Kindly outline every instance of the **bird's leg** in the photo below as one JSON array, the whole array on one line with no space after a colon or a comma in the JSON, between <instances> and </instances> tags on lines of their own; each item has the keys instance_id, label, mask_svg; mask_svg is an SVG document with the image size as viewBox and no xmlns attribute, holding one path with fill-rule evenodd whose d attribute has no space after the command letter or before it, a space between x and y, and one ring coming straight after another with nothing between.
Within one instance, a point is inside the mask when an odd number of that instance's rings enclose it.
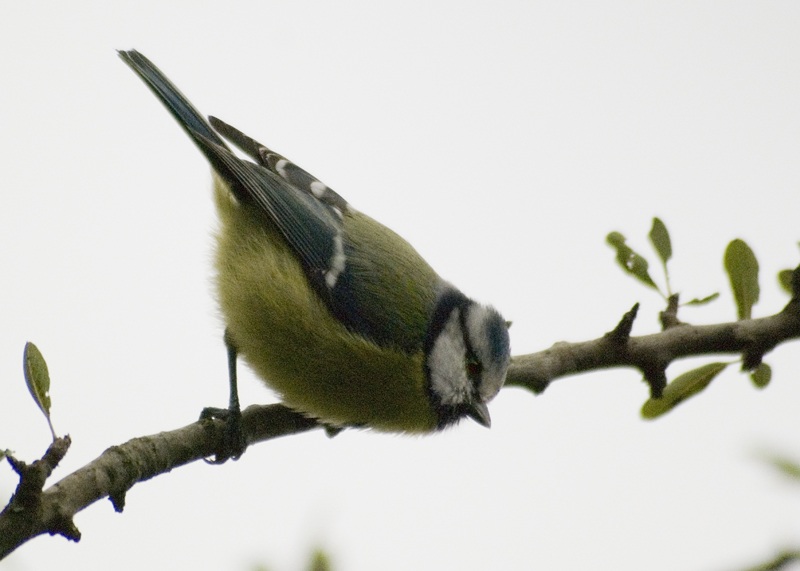
<instances>
[{"instance_id":1,"label":"bird's leg","mask_svg":"<svg viewBox=\"0 0 800 571\"><path fill-rule=\"evenodd\" d=\"M237 376L237 349L226 328L224 339L228 360L229 384L230 392L228 409L208 407L203 410L200 419L220 419L225 421L225 431L222 449L216 453L215 457L207 462L220 465L229 459L237 460L246 450L247 444L242 429L242 418L238 395Z\"/></svg>"}]
</instances>

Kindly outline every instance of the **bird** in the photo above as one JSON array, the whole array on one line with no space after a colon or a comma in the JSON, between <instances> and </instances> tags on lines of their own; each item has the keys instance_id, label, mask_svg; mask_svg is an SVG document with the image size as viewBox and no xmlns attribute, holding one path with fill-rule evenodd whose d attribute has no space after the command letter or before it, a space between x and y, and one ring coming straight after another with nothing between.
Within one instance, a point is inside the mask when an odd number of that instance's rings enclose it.
<instances>
[{"instance_id":1,"label":"bird","mask_svg":"<svg viewBox=\"0 0 800 571\"><path fill-rule=\"evenodd\" d=\"M488 428L491 422L487 405L503 387L511 358L508 323L494 307L473 300L442 278L403 237L353 207L339 194L294 163L214 116L204 117L150 60L136 50L118 51L120 57L156 95L211 165L219 228L216 235L215 278L217 300L225 325L225 343L228 350L230 401L227 409L209 409L203 414L233 423L241 421L236 380L236 364L239 357L292 409L337 430L349 427L367 428L382 432L421 434L442 430L467 417ZM236 425L230 452L217 454L217 459L238 458L246 446ZM227 141L249 158L240 158Z\"/></svg>"}]
</instances>

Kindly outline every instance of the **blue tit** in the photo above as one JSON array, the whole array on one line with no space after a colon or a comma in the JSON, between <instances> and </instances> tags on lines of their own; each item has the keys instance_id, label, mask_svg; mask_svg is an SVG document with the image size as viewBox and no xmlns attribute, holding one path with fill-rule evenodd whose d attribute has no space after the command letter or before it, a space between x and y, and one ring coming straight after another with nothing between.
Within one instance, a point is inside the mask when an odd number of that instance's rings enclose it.
<instances>
[{"instance_id":1,"label":"blue tit","mask_svg":"<svg viewBox=\"0 0 800 571\"><path fill-rule=\"evenodd\" d=\"M388 228L355 209L338 194L292 162L215 117L204 118L152 62L136 51L123 51L118 54L153 91L208 160L213 170L215 200L220 220L216 252L216 285L218 301L225 324L233 380L236 356L242 356L259 377L276 392L287 406L335 427L359 426L384 431L423 433L444 429L467 416L487 427L491 424L487 404L503 386L511 357L507 323L495 308L475 302L440 277L408 242ZM244 160L230 150L223 137L253 160ZM239 408L232 386L231 408Z\"/></svg>"}]
</instances>

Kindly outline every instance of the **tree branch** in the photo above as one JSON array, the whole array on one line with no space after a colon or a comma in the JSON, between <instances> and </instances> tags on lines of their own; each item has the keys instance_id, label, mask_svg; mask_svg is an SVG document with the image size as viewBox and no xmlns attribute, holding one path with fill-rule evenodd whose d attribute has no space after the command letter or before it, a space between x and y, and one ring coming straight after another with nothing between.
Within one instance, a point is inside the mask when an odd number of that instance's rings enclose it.
<instances>
[{"instance_id":1,"label":"tree branch","mask_svg":"<svg viewBox=\"0 0 800 571\"><path fill-rule=\"evenodd\" d=\"M676 359L711 354L741 354L743 358L743 370L750 370L759 365L764 354L783 342L800 337L800 297L796 294L782 311L772 316L713 325L673 325L659 333L635 337L619 335L619 327L602 337L590 341L574 343L560 342L543 351L515 357L509 369L506 385L526 387L536 393L542 393L552 381L562 377L595 370L617 367L632 367L640 370L650 385L656 399L662 386L667 366Z\"/></svg>"},{"instance_id":2,"label":"tree branch","mask_svg":"<svg viewBox=\"0 0 800 571\"><path fill-rule=\"evenodd\" d=\"M183 465L213 456L222 445L224 434L224 422L217 420L202 420L176 430L133 439L123 444L110 447L97 458L42 492L45 479L60 461L69 446L69 436L57 439L42 458L29 466L11 457L9 461L20 476L20 482L12 499L0 515L0 560L26 541L41 534L60 535L74 541L80 540L80 533L73 521L74 515L98 500L109 497L116 511L123 511L126 492L138 482L144 481ZM242 423L248 444L307 431L322 425L282 405L254 405L243 411Z\"/></svg>"},{"instance_id":3,"label":"tree branch","mask_svg":"<svg viewBox=\"0 0 800 571\"><path fill-rule=\"evenodd\" d=\"M42 458L29 466L9 455L8 460L21 479L12 499L0 515L0 559L31 538L47 533L78 541L81 535L73 522L74 515L98 500L108 496L117 511L123 511L126 492L138 482L144 481L188 463L214 456L222 446L225 426L220 420L202 420L176 430L133 439L119 446L112 446L97 458L45 490L44 483L69 448L69 437L57 439ZM507 386L523 386L539 394L555 379L579 373L615 367L634 367L642 372L654 398L658 398L666 383L666 367L676 359L711 354L741 354L745 371L758 366L764 354L783 342L800 337L800 271L799 267L793 274L793 298L782 311L772 316L714 325L689 325L677 321L677 297L671 309L663 332L633 338L630 333L639 305L625 314L613 330L598 339L576 343L561 342L544 351L514 357L508 372ZM250 406L243 413L243 430L248 444L319 428L335 431L282 405Z\"/></svg>"}]
</instances>

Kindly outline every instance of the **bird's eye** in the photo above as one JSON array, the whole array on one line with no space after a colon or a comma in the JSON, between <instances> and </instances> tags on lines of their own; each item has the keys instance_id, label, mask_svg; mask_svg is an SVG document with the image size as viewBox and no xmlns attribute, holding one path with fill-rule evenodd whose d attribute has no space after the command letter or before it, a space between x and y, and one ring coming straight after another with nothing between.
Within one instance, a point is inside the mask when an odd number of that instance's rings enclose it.
<instances>
[{"instance_id":1,"label":"bird's eye","mask_svg":"<svg viewBox=\"0 0 800 571\"><path fill-rule=\"evenodd\" d=\"M470 379L475 380L479 379L481 375L482 371L482 364L477 358L471 357L466 358L466 369L467 375Z\"/></svg>"}]
</instances>

